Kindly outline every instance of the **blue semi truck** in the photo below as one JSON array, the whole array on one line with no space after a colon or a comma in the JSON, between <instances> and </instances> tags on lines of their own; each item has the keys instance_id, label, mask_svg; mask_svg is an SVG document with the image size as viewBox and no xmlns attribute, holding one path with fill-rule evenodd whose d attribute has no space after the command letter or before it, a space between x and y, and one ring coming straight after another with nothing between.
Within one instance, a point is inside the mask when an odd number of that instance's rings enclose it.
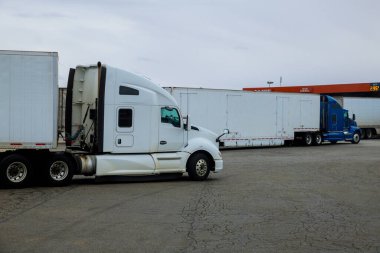
<instances>
[{"instance_id":1,"label":"blue semi truck","mask_svg":"<svg viewBox=\"0 0 380 253\"><path fill-rule=\"evenodd\" d=\"M332 143L336 143L338 141L350 141L355 144L359 143L361 138L361 129L357 125L355 118L355 114L353 114L353 119L349 118L348 110L344 109L333 97L325 95L321 95L320 100L320 128L322 135L322 141L328 141Z\"/></svg>"},{"instance_id":2,"label":"blue semi truck","mask_svg":"<svg viewBox=\"0 0 380 253\"><path fill-rule=\"evenodd\" d=\"M295 140L302 143L307 146L312 145L319 145L323 142L329 142L334 144L340 141L347 141L357 145L360 142L362 133L360 129L355 121L355 114L353 114L353 119L349 118L348 110L344 109L333 97L326 95L320 95L320 125L319 130L315 131L305 132L295 132Z\"/></svg>"}]
</instances>

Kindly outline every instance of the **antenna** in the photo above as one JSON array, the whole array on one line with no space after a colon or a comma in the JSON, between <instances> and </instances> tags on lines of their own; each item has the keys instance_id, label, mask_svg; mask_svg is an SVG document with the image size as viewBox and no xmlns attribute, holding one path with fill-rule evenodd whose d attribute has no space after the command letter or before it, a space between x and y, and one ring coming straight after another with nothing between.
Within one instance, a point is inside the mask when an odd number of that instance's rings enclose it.
<instances>
[{"instance_id":1,"label":"antenna","mask_svg":"<svg viewBox=\"0 0 380 253\"><path fill-rule=\"evenodd\" d=\"M186 146L188 145L189 133L190 129L191 131L191 126L189 124L189 92L187 87L186 97L187 95L186 99L187 99L186 103L187 102L186 108L187 120L187 129L186 133L187 131L186 135L187 134L186 142Z\"/></svg>"}]
</instances>

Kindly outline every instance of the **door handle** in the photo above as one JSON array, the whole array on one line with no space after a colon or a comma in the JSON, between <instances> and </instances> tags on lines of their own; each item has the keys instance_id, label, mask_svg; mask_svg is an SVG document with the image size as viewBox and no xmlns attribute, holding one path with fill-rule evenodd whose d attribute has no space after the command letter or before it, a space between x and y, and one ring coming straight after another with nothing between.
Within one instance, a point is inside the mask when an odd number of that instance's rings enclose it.
<instances>
[{"instance_id":1,"label":"door handle","mask_svg":"<svg viewBox=\"0 0 380 253\"><path fill-rule=\"evenodd\" d=\"M165 141L160 141L160 145L164 145L168 143Z\"/></svg>"}]
</instances>

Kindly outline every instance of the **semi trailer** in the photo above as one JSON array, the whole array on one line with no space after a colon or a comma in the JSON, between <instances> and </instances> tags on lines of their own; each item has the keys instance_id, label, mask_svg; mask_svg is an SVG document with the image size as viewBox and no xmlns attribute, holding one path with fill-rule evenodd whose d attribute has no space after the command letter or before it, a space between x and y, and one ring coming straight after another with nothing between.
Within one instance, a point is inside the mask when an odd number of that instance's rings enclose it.
<instances>
[{"instance_id":1,"label":"semi trailer","mask_svg":"<svg viewBox=\"0 0 380 253\"><path fill-rule=\"evenodd\" d=\"M278 146L291 143L295 141L301 142L307 145L319 145L326 140L332 143L339 141L347 141L359 144L361 132L354 120L348 117L348 111L342 108L335 99L329 96L322 96L314 94L279 93L257 92L234 90L211 89L176 87L166 87L165 89L171 93L177 101L182 111L191 117L192 123L203 126L217 133L221 133L225 129L229 129L229 133L220 138L220 146L231 147Z\"/></svg>"},{"instance_id":2,"label":"semi trailer","mask_svg":"<svg viewBox=\"0 0 380 253\"><path fill-rule=\"evenodd\" d=\"M348 109L351 113L356 115L356 120L358 125L362 131L362 138L370 139L380 134L380 98L370 97L340 97L342 106Z\"/></svg>"},{"instance_id":3,"label":"semi trailer","mask_svg":"<svg viewBox=\"0 0 380 253\"><path fill-rule=\"evenodd\" d=\"M184 119L174 98L164 89L147 79L123 70L99 63L94 65L78 66L69 71L65 113L65 146L60 150L57 144L58 134L58 53L52 52L0 51L0 186L23 186L35 180L42 180L53 186L68 185L75 174L98 177L121 176L141 176L165 174L181 175L187 172L192 180L206 180L210 172L220 172L223 167L223 161L218 148L218 136L209 130L191 125Z\"/></svg>"}]
</instances>

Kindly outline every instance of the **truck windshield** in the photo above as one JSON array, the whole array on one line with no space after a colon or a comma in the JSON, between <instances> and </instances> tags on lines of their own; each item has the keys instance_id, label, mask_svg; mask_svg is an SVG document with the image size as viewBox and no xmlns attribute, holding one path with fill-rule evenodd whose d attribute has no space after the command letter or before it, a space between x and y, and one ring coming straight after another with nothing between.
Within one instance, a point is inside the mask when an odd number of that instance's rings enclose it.
<instances>
[{"instance_id":1,"label":"truck windshield","mask_svg":"<svg viewBox=\"0 0 380 253\"><path fill-rule=\"evenodd\" d=\"M180 117L178 112L177 109L173 108L163 107L165 108L161 108L161 122L163 123L167 123L171 124L176 127L180 127L181 126L180 121Z\"/></svg>"}]
</instances>

